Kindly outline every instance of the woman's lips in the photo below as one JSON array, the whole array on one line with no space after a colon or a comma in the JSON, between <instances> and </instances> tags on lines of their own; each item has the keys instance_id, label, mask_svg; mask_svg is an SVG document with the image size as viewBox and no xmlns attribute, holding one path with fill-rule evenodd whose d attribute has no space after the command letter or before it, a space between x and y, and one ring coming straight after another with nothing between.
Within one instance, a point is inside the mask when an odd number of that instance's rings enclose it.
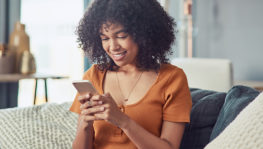
<instances>
[{"instance_id":1,"label":"woman's lips","mask_svg":"<svg viewBox=\"0 0 263 149\"><path fill-rule=\"evenodd\" d=\"M111 54L113 59L113 60L118 61L122 60L125 56L127 52L125 51L120 53L115 54Z\"/></svg>"}]
</instances>

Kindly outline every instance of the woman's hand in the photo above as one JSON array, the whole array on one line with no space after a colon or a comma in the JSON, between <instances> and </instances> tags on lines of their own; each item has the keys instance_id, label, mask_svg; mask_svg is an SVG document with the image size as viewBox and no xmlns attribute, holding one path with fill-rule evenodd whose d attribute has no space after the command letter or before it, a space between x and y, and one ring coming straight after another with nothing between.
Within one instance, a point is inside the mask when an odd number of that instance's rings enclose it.
<instances>
[{"instance_id":1,"label":"woman's hand","mask_svg":"<svg viewBox=\"0 0 263 149\"><path fill-rule=\"evenodd\" d=\"M83 109L81 113L85 115L87 115L86 119L97 120L105 120L121 128L124 126L129 118L123 113L117 105L114 100L109 93L107 93L103 95L95 95L90 98L90 101L95 104L96 103L97 105L90 108ZM93 114L92 116L87 116L90 115Z\"/></svg>"},{"instance_id":2,"label":"woman's hand","mask_svg":"<svg viewBox=\"0 0 263 149\"><path fill-rule=\"evenodd\" d=\"M78 99L81 104L80 108L81 112L80 114L81 118L81 121L83 121L87 123L92 124L95 119L96 121L96 116L95 118L94 114L101 111L105 111L104 110L100 110L98 106L102 104L102 101L95 101L91 100L93 96L90 92L89 94L87 94L83 96L79 96L79 98ZM104 109L103 106L102 108Z\"/></svg>"}]
</instances>

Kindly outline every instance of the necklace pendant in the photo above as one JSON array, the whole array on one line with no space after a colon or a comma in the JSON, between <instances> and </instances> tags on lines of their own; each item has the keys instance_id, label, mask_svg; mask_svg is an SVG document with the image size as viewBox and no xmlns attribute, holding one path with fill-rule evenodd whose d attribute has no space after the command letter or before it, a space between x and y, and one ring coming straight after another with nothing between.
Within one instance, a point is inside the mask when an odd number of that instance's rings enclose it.
<instances>
[{"instance_id":1,"label":"necklace pendant","mask_svg":"<svg viewBox=\"0 0 263 149\"><path fill-rule=\"evenodd\" d=\"M134 89L141 77L143 73L143 71L142 71L133 85L133 86L129 92L127 98L124 98L124 102L127 102L130 96ZM122 89L121 89L118 77L117 70L116 72L115 75L116 73L116 78L118 86L120 90L121 95L124 97L125 97L123 94Z\"/></svg>"}]
</instances>

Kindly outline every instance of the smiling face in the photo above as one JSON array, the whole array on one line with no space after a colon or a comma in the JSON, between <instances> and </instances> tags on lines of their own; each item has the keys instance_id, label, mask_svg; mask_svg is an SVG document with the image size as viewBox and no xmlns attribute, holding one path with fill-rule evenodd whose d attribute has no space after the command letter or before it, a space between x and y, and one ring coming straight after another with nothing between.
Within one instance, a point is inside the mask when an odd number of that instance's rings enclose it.
<instances>
[{"instance_id":1,"label":"smiling face","mask_svg":"<svg viewBox=\"0 0 263 149\"><path fill-rule=\"evenodd\" d=\"M107 23L102 25L102 27L100 31L100 36L102 43L102 45L107 54L108 54L115 63L116 65L120 67L128 65L136 65L136 58L138 51L138 46L133 40L131 36L125 31L123 26L117 23L111 23Z\"/></svg>"}]
</instances>

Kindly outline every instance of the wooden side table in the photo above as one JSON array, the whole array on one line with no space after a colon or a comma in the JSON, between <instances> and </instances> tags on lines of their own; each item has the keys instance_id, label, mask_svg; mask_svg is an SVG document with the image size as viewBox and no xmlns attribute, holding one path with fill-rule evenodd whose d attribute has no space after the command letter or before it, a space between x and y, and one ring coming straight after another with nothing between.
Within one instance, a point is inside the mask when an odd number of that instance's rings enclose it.
<instances>
[{"instance_id":1,"label":"wooden side table","mask_svg":"<svg viewBox=\"0 0 263 149\"><path fill-rule=\"evenodd\" d=\"M18 82L19 80L26 79L34 79L35 81L34 95L34 99L33 103L34 105L36 104L37 88L38 84L38 80L44 80L45 97L47 103L48 101L48 96L47 83L47 79L63 79L70 78L67 76L56 75L44 74L33 74L29 75L17 74L0 74L0 82Z\"/></svg>"}]
</instances>

